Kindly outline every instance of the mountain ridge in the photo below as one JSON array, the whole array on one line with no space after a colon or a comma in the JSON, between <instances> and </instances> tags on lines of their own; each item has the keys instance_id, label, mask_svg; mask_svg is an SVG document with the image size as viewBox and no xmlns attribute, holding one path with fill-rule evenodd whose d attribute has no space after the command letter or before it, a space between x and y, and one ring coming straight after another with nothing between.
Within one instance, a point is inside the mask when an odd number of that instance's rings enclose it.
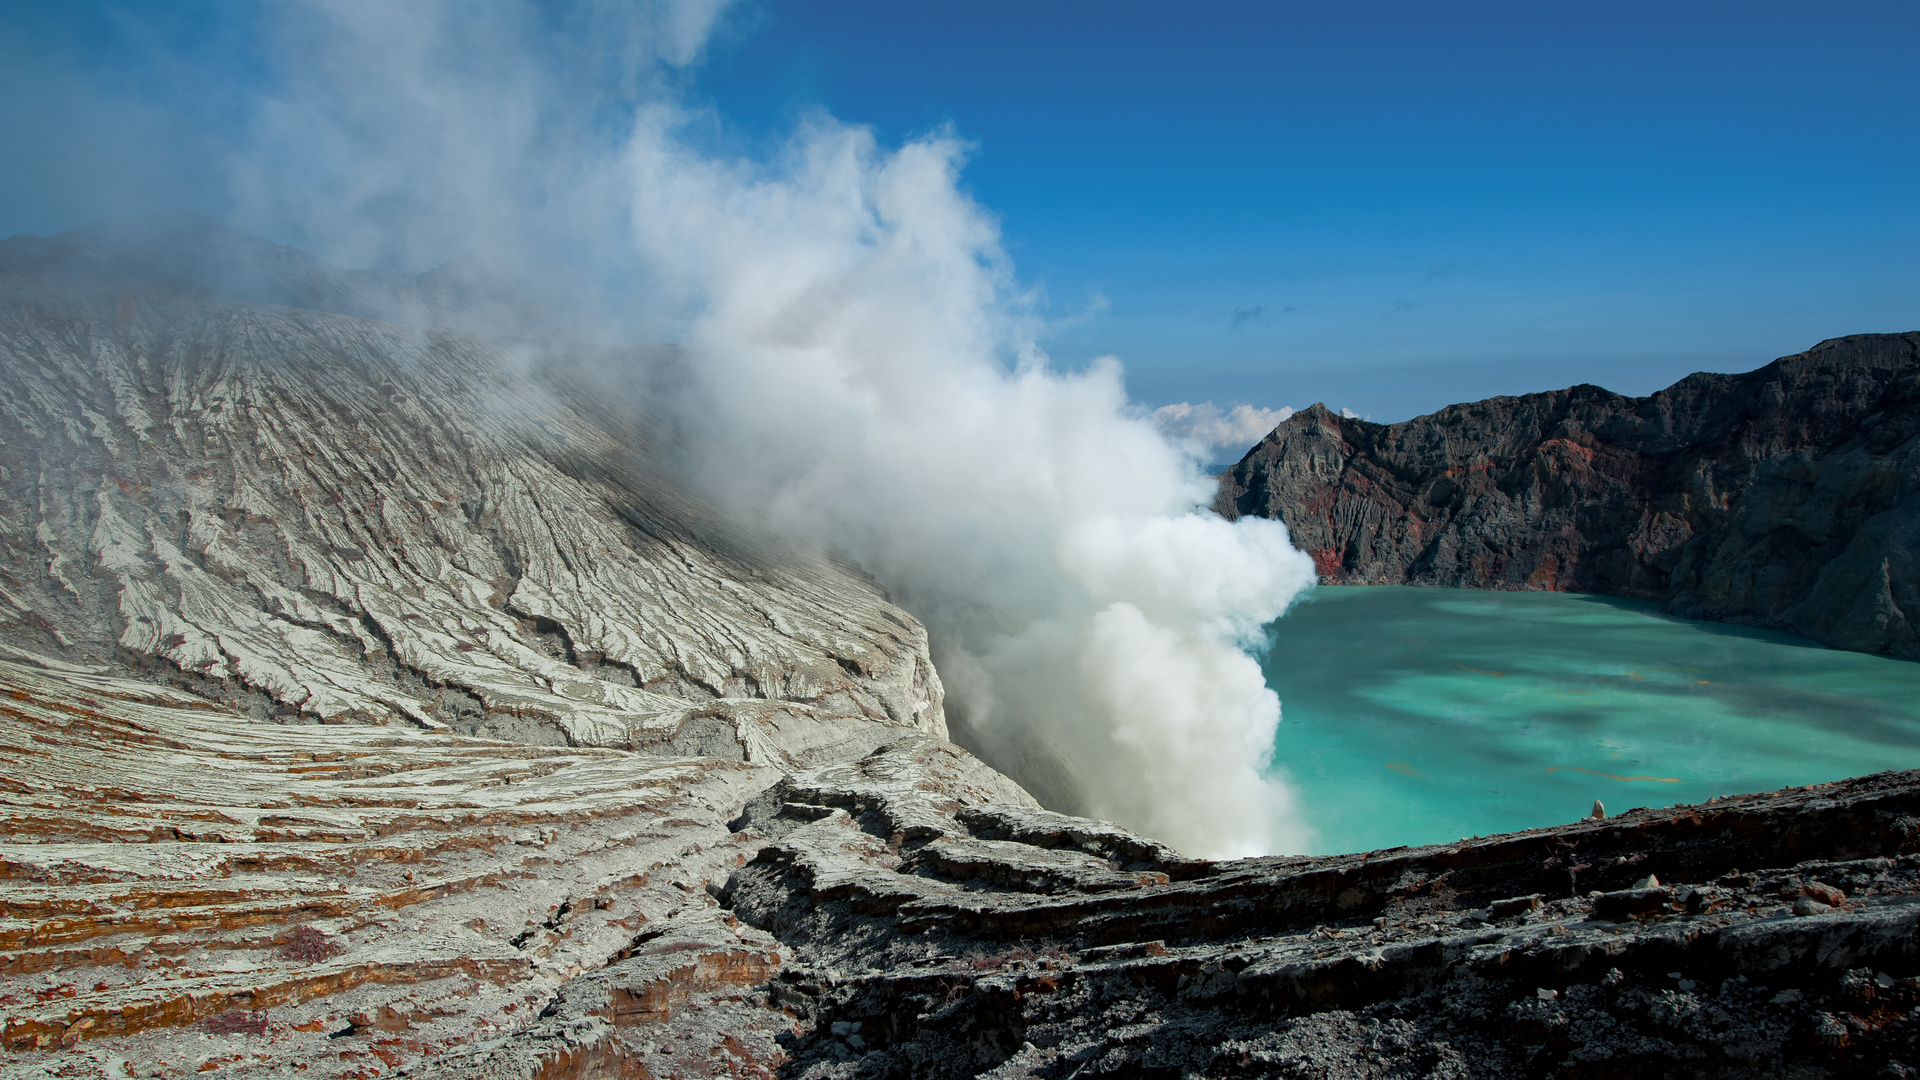
<instances>
[{"instance_id":1,"label":"mountain ridge","mask_svg":"<svg viewBox=\"0 0 1920 1080\"><path fill-rule=\"evenodd\" d=\"M1627 397L1592 385L1456 405L1390 426L1335 415L1321 405L1293 415L1223 474L1215 509L1231 519L1246 514L1280 518L1329 584L1400 584L1507 589L1566 589L1658 600L1670 613L1788 630L1837 647L1920 659L1920 333L1839 337L1742 375L1697 373L1644 398Z\"/></svg>"}]
</instances>

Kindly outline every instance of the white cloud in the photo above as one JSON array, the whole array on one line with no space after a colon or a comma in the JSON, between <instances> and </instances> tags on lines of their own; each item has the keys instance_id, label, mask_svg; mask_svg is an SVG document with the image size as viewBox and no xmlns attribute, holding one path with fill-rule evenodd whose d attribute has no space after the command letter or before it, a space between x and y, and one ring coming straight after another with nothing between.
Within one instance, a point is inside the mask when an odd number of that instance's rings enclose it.
<instances>
[{"instance_id":1,"label":"white cloud","mask_svg":"<svg viewBox=\"0 0 1920 1080\"><path fill-rule=\"evenodd\" d=\"M1154 411L1153 418L1162 430L1174 439L1187 441L1215 451L1240 453L1261 440L1276 427L1295 413L1293 408L1284 406L1277 409L1258 407L1242 403L1225 410L1208 401L1198 404L1183 402L1162 406Z\"/></svg>"},{"instance_id":2,"label":"white cloud","mask_svg":"<svg viewBox=\"0 0 1920 1080\"><path fill-rule=\"evenodd\" d=\"M686 341L705 386L690 411L700 417L701 485L784 534L810 536L852 554L930 625L955 708L976 747L1057 804L1125 823L1198 854L1245 855L1303 843L1284 791L1264 773L1281 710L1246 647L1313 579L1312 565L1273 520L1224 521L1203 508L1213 492L1189 453L1128 407L1118 363L1108 358L1077 374L1055 372L1029 334L1037 324L1022 302L992 219L958 188L962 144L940 133L888 151L866 130L816 116L774 164L713 160L675 137L684 116L663 108L646 115L630 148L635 235L650 264L700 309ZM1247 428L1277 414L1244 408L1221 419Z\"/></svg>"}]
</instances>

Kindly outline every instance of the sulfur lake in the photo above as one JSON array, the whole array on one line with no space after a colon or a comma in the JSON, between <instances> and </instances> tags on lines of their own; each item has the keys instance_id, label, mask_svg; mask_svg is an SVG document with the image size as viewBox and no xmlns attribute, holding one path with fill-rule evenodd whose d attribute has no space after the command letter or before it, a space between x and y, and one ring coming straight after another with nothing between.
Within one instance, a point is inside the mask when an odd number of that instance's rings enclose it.
<instances>
[{"instance_id":1,"label":"sulfur lake","mask_svg":"<svg viewBox=\"0 0 1920 1080\"><path fill-rule=\"evenodd\" d=\"M1820 782L1889 769L1920 767L1920 663L1830 649L1794 635L1669 617L1652 604L1570 593L1322 586L1271 626L1265 676L1283 702L1272 770L1293 788L1296 810L1313 832L1312 854L1441 842L1576 820L1601 799L1610 814L1636 807L1702 802L1714 796Z\"/></svg>"}]
</instances>

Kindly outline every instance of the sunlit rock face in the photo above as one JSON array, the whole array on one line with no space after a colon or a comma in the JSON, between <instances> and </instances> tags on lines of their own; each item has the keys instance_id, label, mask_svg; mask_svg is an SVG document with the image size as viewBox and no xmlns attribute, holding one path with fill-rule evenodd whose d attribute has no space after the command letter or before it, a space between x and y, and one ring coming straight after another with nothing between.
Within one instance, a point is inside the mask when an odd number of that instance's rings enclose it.
<instances>
[{"instance_id":1,"label":"sunlit rock face","mask_svg":"<svg viewBox=\"0 0 1920 1080\"><path fill-rule=\"evenodd\" d=\"M0 329L0 445L9 581L0 617L61 647L122 666L156 659L264 717L412 724L533 742L632 748L724 738L735 757L771 761L887 725L944 735L940 691L918 622L884 601L871 581L827 561L757 555L648 473L635 435L592 423L511 349L466 336L309 310L241 303L95 276L15 272ZM629 381L646 355L597 358Z\"/></svg>"},{"instance_id":2,"label":"sunlit rock face","mask_svg":"<svg viewBox=\"0 0 1920 1080\"><path fill-rule=\"evenodd\" d=\"M1223 476L1217 508L1230 518L1250 514L1281 518L1329 583L1580 590L1662 600L1673 613L1787 629L1839 647L1920 658L1920 359L1920 333L1841 337L1742 375L1697 374L1646 398L1629 398L1592 386L1456 405L1402 424L1382 425L1336 416L1319 406L1292 416Z\"/></svg>"},{"instance_id":3,"label":"sunlit rock face","mask_svg":"<svg viewBox=\"0 0 1920 1080\"><path fill-rule=\"evenodd\" d=\"M460 1051L542 1060L512 1044L569 978L624 960L636 993L677 991L681 1000L734 991L746 970L759 983L786 955L775 940L734 923L702 887L753 853L727 831L722 810L766 786L772 769L718 758L656 757L589 747L533 747L424 731L412 724L281 725L249 717L184 691L43 660L38 664L0 663L0 761L7 775L0 942L4 1060L24 1077L91 1060L138 1075L190 1075L204 1068L263 1076L304 1064L308 1075L355 1076ZM664 963L633 943L647 937L681 947ZM779 1026L764 1010L744 1020Z\"/></svg>"},{"instance_id":4,"label":"sunlit rock face","mask_svg":"<svg viewBox=\"0 0 1920 1080\"><path fill-rule=\"evenodd\" d=\"M24 1076L85 1058L180 1076L202 1069L360 1076L447 1056L517 1076L622 1060L633 1048L602 1037L626 1023L712 1035L673 1046L701 1060L729 1036L746 1061L770 1060L788 1020L763 1004L703 1028L697 1018L765 982L786 955L776 941L728 916L708 890L758 851L726 823L784 774L916 738L945 747L942 693L921 625L854 569L735 532L658 475L642 387L673 363L671 352L538 349L316 307L437 318L412 285L345 276L306 256L230 234L199 232L187 260L81 235L0 245L0 682L4 805L0 1047ZM533 1032L567 980L592 973L603 1001L586 1028ZM218 291L237 279L247 292L317 305L302 308L233 300ZM949 746L1015 805L1027 795Z\"/></svg>"}]
</instances>

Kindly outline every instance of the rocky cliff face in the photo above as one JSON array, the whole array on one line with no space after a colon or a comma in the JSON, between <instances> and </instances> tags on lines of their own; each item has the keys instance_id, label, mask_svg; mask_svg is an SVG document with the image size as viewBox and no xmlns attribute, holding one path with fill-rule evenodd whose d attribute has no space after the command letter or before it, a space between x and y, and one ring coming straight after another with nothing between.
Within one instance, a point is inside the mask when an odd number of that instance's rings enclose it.
<instances>
[{"instance_id":1,"label":"rocky cliff face","mask_svg":"<svg viewBox=\"0 0 1920 1080\"><path fill-rule=\"evenodd\" d=\"M156 274L80 240L0 245L0 1075L562 1078L701 1076L1207 1076L1866 1075L1904 1068L1920 1048L1920 775L1906 774L1413 851L1208 864L1108 825L1052 813L944 737L940 690L919 625L856 571L738 534L653 470L644 408L619 417L577 394L578 361L431 328L222 297L200 277ZM323 269L295 260L314 304L336 294ZM632 355L621 377L644 385L658 356Z\"/></svg>"},{"instance_id":2,"label":"rocky cliff face","mask_svg":"<svg viewBox=\"0 0 1920 1080\"><path fill-rule=\"evenodd\" d=\"M1920 1046L1920 818L1920 774L1908 773L1443 845L1322 858L1199 863L1054 815L967 809L921 849L887 850L873 816L820 809L806 784L786 789L781 819L751 818L778 838L731 879L726 895L736 914L794 945L798 958L768 988L802 1020L785 1045L796 1077L1069 1077L1093 1075L1213 1077L1661 1077L1906 1076ZM1020 846L1036 844L1055 854L1046 865ZM840 790L878 792L872 778Z\"/></svg>"},{"instance_id":3,"label":"rocky cliff face","mask_svg":"<svg viewBox=\"0 0 1920 1080\"><path fill-rule=\"evenodd\" d=\"M1291 417L1224 475L1216 508L1229 517L1253 514L1284 519L1296 543L1315 555L1324 582L1589 591L1660 600L1673 613L1790 630L1838 647L1920 659L1920 334L1841 337L1742 375L1697 374L1646 398L1627 398L1593 386L1457 405L1401 424L1382 425L1336 416L1320 405Z\"/></svg>"}]
</instances>

